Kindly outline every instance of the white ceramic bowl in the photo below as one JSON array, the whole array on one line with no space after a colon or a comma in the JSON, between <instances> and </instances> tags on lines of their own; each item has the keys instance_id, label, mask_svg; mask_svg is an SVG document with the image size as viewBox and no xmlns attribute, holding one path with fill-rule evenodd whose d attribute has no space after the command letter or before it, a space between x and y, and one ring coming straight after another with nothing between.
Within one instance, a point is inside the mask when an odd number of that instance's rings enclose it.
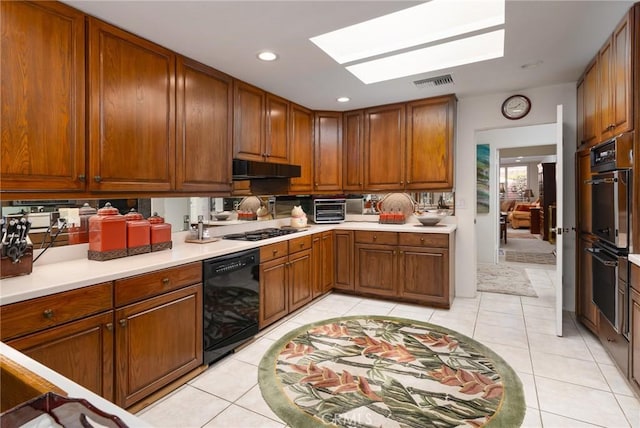
<instances>
[{"instance_id":1,"label":"white ceramic bowl","mask_svg":"<svg viewBox=\"0 0 640 428\"><path fill-rule=\"evenodd\" d=\"M433 226L440 222L440 221L449 214L445 211L429 211L419 215L415 215L422 225L427 226Z\"/></svg>"},{"instance_id":2,"label":"white ceramic bowl","mask_svg":"<svg viewBox=\"0 0 640 428\"><path fill-rule=\"evenodd\" d=\"M226 212L222 212L214 214L214 217L218 220L223 221L228 219L230 215L230 213Z\"/></svg>"}]
</instances>

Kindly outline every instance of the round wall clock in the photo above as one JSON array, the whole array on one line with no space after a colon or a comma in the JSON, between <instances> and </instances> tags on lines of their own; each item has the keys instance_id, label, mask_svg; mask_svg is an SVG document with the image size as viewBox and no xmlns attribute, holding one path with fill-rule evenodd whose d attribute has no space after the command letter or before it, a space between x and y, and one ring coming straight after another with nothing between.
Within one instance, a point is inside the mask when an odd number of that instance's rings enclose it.
<instances>
[{"instance_id":1,"label":"round wall clock","mask_svg":"<svg viewBox=\"0 0 640 428\"><path fill-rule=\"evenodd\" d=\"M524 117L529 113L531 106L531 102L529 98L523 95L517 94L519 95L513 95L509 97L503 102L501 110L503 115L508 119L513 120L520 119Z\"/></svg>"}]
</instances>

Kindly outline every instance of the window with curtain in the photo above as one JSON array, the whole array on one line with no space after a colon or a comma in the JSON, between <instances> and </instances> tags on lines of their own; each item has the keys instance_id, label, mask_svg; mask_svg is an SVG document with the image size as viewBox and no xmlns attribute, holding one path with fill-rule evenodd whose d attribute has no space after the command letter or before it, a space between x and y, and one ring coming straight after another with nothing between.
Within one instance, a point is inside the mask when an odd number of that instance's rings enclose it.
<instances>
[{"instance_id":1,"label":"window with curtain","mask_svg":"<svg viewBox=\"0 0 640 428\"><path fill-rule=\"evenodd\" d=\"M528 167L524 165L522 166L510 166L500 167L500 190L504 187L505 192L500 195L502 199L510 199L525 200L525 190L528 189L528 178L527 173Z\"/></svg>"}]
</instances>

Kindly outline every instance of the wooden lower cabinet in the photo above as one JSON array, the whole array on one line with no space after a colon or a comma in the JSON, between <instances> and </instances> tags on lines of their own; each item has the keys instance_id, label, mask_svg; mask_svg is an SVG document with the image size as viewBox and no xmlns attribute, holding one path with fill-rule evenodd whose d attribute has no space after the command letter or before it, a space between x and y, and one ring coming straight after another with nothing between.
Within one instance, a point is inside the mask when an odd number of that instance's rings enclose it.
<instances>
[{"instance_id":1,"label":"wooden lower cabinet","mask_svg":"<svg viewBox=\"0 0 640 428\"><path fill-rule=\"evenodd\" d=\"M202 364L202 283L193 285L117 309L115 313L116 327L115 341L116 345L116 405L127 408Z\"/></svg>"},{"instance_id":2,"label":"wooden lower cabinet","mask_svg":"<svg viewBox=\"0 0 640 428\"><path fill-rule=\"evenodd\" d=\"M382 297L390 297L412 302L448 308L453 298L453 285L451 279L451 265L449 259L449 234L432 234L355 231L355 292Z\"/></svg>"},{"instance_id":3,"label":"wooden lower cabinet","mask_svg":"<svg viewBox=\"0 0 640 428\"><path fill-rule=\"evenodd\" d=\"M263 328L269 325L310 302L313 294L312 237L308 236L290 240L287 247L287 241L262 247L260 251L261 260L268 260L260 264L260 297L259 328ZM284 251L287 248L291 250Z\"/></svg>"},{"instance_id":4,"label":"wooden lower cabinet","mask_svg":"<svg viewBox=\"0 0 640 428\"><path fill-rule=\"evenodd\" d=\"M592 287L593 283L592 266L592 258L586 249L591 247L594 240L590 235L583 235L578 239L577 246L577 280L576 284L577 302L577 316L580 321L596 335L598 331L598 308L593 302L593 292Z\"/></svg>"},{"instance_id":5,"label":"wooden lower cabinet","mask_svg":"<svg viewBox=\"0 0 640 428\"><path fill-rule=\"evenodd\" d=\"M85 318L5 342L10 346L95 393L109 400L113 400L113 311L109 311Z\"/></svg>"},{"instance_id":6,"label":"wooden lower cabinet","mask_svg":"<svg viewBox=\"0 0 640 428\"><path fill-rule=\"evenodd\" d=\"M636 265L631 265L630 312L629 316L630 330L630 358L629 377L631 384L635 387L637 392L640 392L640 268Z\"/></svg>"},{"instance_id":7,"label":"wooden lower cabinet","mask_svg":"<svg viewBox=\"0 0 640 428\"><path fill-rule=\"evenodd\" d=\"M314 234L312 238L313 285L312 298L315 298L330 291L333 288L335 279L334 268L335 263L334 258L334 233L331 231Z\"/></svg>"},{"instance_id":8,"label":"wooden lower cabinet","mask_svg":"<svg viewBox=\"0 0 640 428\"><path fill-rule=\"evenodd\" d=\"M354 290L354 232L347 230L336 230L334 235L335 243L335 280L333 285L333 289L352 291Z\"/></svg>"}]
</instances>

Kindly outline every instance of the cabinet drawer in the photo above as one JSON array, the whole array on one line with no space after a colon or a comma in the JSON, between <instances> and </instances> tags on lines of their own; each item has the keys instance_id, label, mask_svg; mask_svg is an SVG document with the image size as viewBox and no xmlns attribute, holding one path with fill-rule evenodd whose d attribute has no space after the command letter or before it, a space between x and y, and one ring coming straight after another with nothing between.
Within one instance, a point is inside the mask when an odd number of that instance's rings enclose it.
<instances>
[{"instance_id":1,"label":"cabinet drawer","mask_svg":"<svg viewBox=\"0 0 640 428\"><path fill-rule=\"evenodd\" d=\"M399 233L399 245L428 247L443 248L448 248L449 238L448 234L413 233L412 233Z\"/></svg>"},{"instance_id":2,"label":"cabinet drawer","mask_svg":"<svg viewBox=\"0 0 640 428\"><path fill-rule=\"evenodd\" d=\"M41 330L87 316L92 314L111 309L112 305L112 282L100 284L20 302L0 307L0 336L2 340Z\"/></svg>"},{"instance_id":3,"label":"cabinet drawer","mask_svg":"<svg viewBox=\"0 0 640 428\"><path fill-rule=\"evenodd\" d=\"M299 251L310 249L312 245L312 236L310 235L292 239L288 241L289 243L288 249L290 254Z\"/></svg>"},{"instance_id":4,"label":"cabinet drawer","mask_svg":"<svg viewBox=\"0 0 640 428\"><path fill-rule=\"evenodd\" d=\"M178 289L185 286L194 284L202 281L202 262L195 262L188 264L174 267L115 281L115 306L117 307L170 291Z\"/></svg>"},{"instance_id":5,"label":"cabinet drawer","mask_svg":"<svg viewBox=\"0 0 640 428\"><path fill-rule=\"evenodd\" d=\"M639 293L640 293L640 267L632 263L631 262L630 282L633 289Z\"/></svg>"},{"instance_id":6,"label":"cabinet drawer","mask_svg":"<svg viewBox=\"0 0 640 428\"><path fill-rule=\"evenodd\" d=\"M363 231L355 231L355 239L356 243L370 243L374 244L397 245L398 243L398 233L394 232L385 232Z\"/></svg>"},{"instance_id":7,"label":"cabinet drawer","mask_svg":"<svg viewBox=\"0 0 640 428\"><path fill-rule=\"evenodd\" d=\"M288 241L281 242L264 246L260 248L260 263L263 263L267 261L273 260L280 257L287 256L288 254Z\"/></svg>"}]
</instances>

